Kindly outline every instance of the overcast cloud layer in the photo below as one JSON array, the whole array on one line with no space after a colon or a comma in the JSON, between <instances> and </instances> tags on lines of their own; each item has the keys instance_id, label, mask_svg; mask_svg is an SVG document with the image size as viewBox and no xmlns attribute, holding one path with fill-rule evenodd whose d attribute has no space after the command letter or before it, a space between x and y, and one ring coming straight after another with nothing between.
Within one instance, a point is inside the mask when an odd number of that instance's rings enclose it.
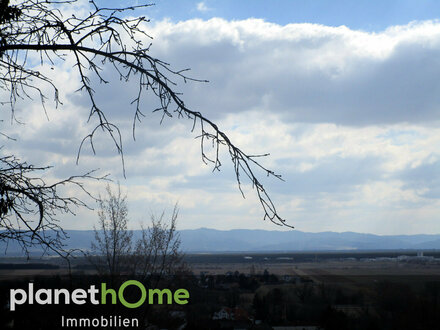
<instances>
[{"instance_id":1,"label":"overcast cloud layer","mask_svg":"<svg viewBox=\"0 0 440 330\"><path fill-rule=\"evenodd\" d=\"M151 52L177 69L192 67L191 76L208 79L209 83L179 83L177 88L190 108L200 111L218 123L237 145L252 154L271 152L263 163L283 176L286 182L267 181L267 186L282 215L300 231L352 231L388 234L439 233L440 189L440 23L436 21L418 22L392 27L380 33L370 33L313 24L291 24L283 26L255 19L231 22L216 18L207 21L191 20L177 23L162 21L145 27L154 38ZM122 177L120 159L104 135L97 143L98 154L93 156L85 149L78 168L75 164L76 152L82 137L87 134L87 99L77 93L70 62L57 69L57 82L63 93L64 106L59 110L49 110L49 123L37 103L23 102L17 115L26 120L26 126L3 124L11 135L19 138L18 142L7 142L2 153L13 152L32 163L55 165L50 175L60 177L99 167L103 173L111 172L114 179L119 179L127 191L134 228L142 216L180 202L180 228L210 227L220 229L243 228L280 229L262 220L262 212L251 190L245 189L247 199L242 199L226 157L224 171L215 174L201 162L199 145L191 131L191 122L172 119L159 126L160 116L149 113L137 129L136 142L131 141L132 109L128 105L136 93L134 84L122 85L116 81L96 89L101 103L107 107L110 117L124 129L127 180ZM67 228L91 228L96 219L94 212L80 211L78 217L64 220ZM148 99L147 103L154 109L154 99ZM102 189L102 185L91 184L92 189Z\"/></svg>"}]
</instances>

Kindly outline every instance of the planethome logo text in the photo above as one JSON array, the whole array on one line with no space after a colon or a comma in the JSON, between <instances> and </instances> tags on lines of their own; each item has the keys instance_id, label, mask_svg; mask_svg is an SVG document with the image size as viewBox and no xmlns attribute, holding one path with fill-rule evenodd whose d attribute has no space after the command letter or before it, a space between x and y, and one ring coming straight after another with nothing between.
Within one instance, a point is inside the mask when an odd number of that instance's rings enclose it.
<instances>
[{"instance_id":1,"label":"planethome logo text","mask_svg":"<svg viewBox=\"0 0 440 330\"><path fill-rule=\"evenodd\" d=\"M117 304L118 299L123 306L130 308L137 308L141 306L145 303L152 304L170 304L175 303L181 305L187 304L190 296L186 289L178 289L173 292L168 289L146 289L144 285L140 282L135 280L129 280L122 283L118 290L107 288L107 283L101 283L100 290L92 284L87 290L79 288L72 291L65 289L39 289L35 291L33 283L28 283L28 290L20 289L10 289L10 310L14 312L17 305L22 305L26 303L31 304L47 305L60 303L82 305L88 302L95 305L101 304L106 305L110 300L110 304ZM130 286L135 286L140 290L141 296L136 302L129 302L125 299L124 294L125 289Z\"/></svg>"}]
</instances>

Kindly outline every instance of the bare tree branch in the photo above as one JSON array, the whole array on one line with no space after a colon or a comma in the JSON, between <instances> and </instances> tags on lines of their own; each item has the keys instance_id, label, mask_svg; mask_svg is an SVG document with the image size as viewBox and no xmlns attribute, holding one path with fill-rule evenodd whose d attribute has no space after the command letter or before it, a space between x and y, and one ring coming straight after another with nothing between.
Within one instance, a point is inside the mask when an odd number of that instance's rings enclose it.
<instances>
[{"instance_id":1,"label":"bare tree branch","mask_svg":"<svg viewBox=\"0 0 440 330\"><path fill-rule=\"evenodd\" d=\"M74 214L75 209L83 207L88 208L87 204L78 197L64 196L59 190L64 186L71 188L77 188L88 196L94 198L85 188L84 181L91 179L100 180L106 177L94 177L94 170L83 175L75 176L53 183L47 183L40 175L50 167L36 167L23 162L12 156L0 157L0 240L15 240L20 244L24 252L28 253L29 248L34 245L42 245L46 250L65 255L70 253L64 249L63 240L68 236L59 223L59 214Z\"/></svg>"},{"instance_id":2,"label":"bare tree branch","mask_svg":"<svg viewBox=\"0 0 440 330\"><path fill-rule=\"evenodd\" d=\"M136 124L144 117L142 100L145 93L152 93L159 99L160 107L151 110L162 114L161 122L167 117L185 118L192 121L192 131L199 130L198 137L200 141L202 162L213 165L213 171L221 169L220 149L224 148L229 152L239 189L244 196L242 188L243 177L247 179L255 189L264 213L264 219L268 219L278 225L289 226L279 214L271 198L258 177L262 174L281 179L280 175L265 167L258 158L269 154L255 155L247 154L232 142L224 131L201 113L187 107L178 92L175 91L176 79L184 81L204 81L187 76L187 70L173 70L168 63L153 57L149 53L151 43L144 45L144 40L152 40L144 29L148 20L144 17L128 17L135 8L147 8L150 4L117 8L100 8L95 1L91 0L89 12L80 18L76 13L68 17L62 14L65 4L76 4L78 0L22 0L14 8L19 14L1 23L0 38L0 87L10 93L9 104L13 113L18 99L30 96L32 89L39 94L43 106L47 98L40 85L48 86L53 89L55 105L60 104L59 92L49 76L44 75L29 63L28 56L30 52L39 54L41 65L54 65L72 55L80 81L80 91L86 93L90 102L89 120L96 118L98 123L82 141L78 151L77 162L84 143L88 142L95 153L94 138L96 132L100 130L108 133L124 163L122 140L121 133L117 125L110 121L96 99L92 81L96 79L104 85L109 81L104 77L104 67L109 65L118 74L121 81L128 82L136 77L139 87L130 103L134 105L133 124L133 137L135 137ZM208 146L214 150L214 156L210 157L207 151Z\"/></svg>"}]
</instances>

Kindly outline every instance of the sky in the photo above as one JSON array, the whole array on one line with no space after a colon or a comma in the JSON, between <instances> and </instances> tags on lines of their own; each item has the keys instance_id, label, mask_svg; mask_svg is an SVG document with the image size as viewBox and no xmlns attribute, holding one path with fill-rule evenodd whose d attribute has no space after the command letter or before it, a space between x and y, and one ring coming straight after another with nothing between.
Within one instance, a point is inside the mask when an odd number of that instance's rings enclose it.
<instances>
[{"instance_id":1,"label":"sky","mask_svg":"<svg viewBox=\"0 0 440 330\"><path fill-rule=\"evenodd\" d=\"M313 232L328 231L350 231L379 234L401 234L440 233L440 23L437 19L440 7L438 1L178 1L158 0L154 6L133 14L147 16L151 21L143 27L152 38L151 54L169 63L176 69L191 68L190 76L210 81L203 83L176 81L186 105L216 122L241 149L251 154L271 153L260 161L286 181L262 178L281 216L297 230ZM122 83L109 70L105 72L111 83L96 86L96 96L111 118L123 131L126 178L122 172L121 160L106 135L98 136L95 156L86 145L77 166L76 159L79 144L93 123L87 123L88 104L85 95L75 91L79 87L71 62L57 64L55 80L60 89L63 103L57 110L53 104L47 104L49 121L36 101L23 100L16 114L26 125L3 121L4 131L17 138L17 142L5 141L2 153L15 153L22 159L37 165L49 164L53 166L47 177L61 178L96 168L120 184L128 199L132 227L136 228L153 213L169 210L178 202L180 213L178 227L184 229L205 227L225 230L238 228L276 230L284 229L263 220L263 212L248 182L244 184L245 200L238 189L227 153L222 153L223 171L215 172L201 161L200 146L190 122L173 118L160 123L161 116L151 112L155 99L146 99L145 118L137 127L135 142L131 136L133 108L129 104L136 90L136 82ZM96 211L79 209L76 216L63 216L62 225L70 229L91 229L97 220ZM87 187L95 193L104 193L105 183L89 182ZM2 111L2 120L11 115Z\"/></svg>"},{"instance_id":2,"label":"sky","mask_svg":"<svg viewBox=\"0 0 440 330\"><path fill-rule=\"evenodd\" d=\"M371 0L278 0L274 1L256 0L214 0L200 1L184 0L178 1L158 0L155 7L151 11L149 16L159 19L169 18L173 21L183 21L196 18L205 19L220 17L229 21L234 20L244 20L250 18L259 18L282 25L293 23L312 23L330 26L339 26L344 25L356 30L360 29L366 31L380 31L394 25L403 25L416 20L430 20L438 18L440 4L434 0L389 0L385 1Z\"/></svg>"}]
</instances>

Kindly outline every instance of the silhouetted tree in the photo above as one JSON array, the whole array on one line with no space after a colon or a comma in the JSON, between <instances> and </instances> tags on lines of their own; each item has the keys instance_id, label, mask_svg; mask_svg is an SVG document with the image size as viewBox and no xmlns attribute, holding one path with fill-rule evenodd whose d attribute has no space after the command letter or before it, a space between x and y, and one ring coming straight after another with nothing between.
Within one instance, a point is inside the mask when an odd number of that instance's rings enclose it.
<instances>
[{"instance_id":1,"label":"silhouetted tree","mask_svg":"<svg viewBox=\"0 0 440 330\"><path fill-rule=\"evenodd\" d=\"M107 133L121 156L123 169L124 160L121 133L118 126L109 120L107 115L108 109L103 108L96 98L94 81L104 84L109 82L106 74L116 73L123 82L136 80L138 87L133 96L126 103L134 105L133 118L133 139L135 135L136 124L143 116L144 106L142 102L144 94L149 92L154 94L160 102L159 107L152 110L161 114L162 120L167 117L187 118L192 122L192 131L198 129L203 163L212 164L214 170L219 170L222 164L219 157L221 146L227 149L233 164L236 177L240 191L243 176L247 177L256 191L264 212L264 218L280 225L286 225L285 220L280 217L271 199L257 176L258 171L279 179L282 177L263 166L258 160L261 155L251 155L244 152L213 122L198 111L189 108L175 89L176 79L197 81L186 74L187 70L174 70L165 62L150 55L149 50L151 44L144 44L143 39L149 40L150 36L144 31L144 23L149 21L144 17L129 17L133 10L150 6L150 4L112 8L100 6L94 0L90 0L88 10L65 15L66 7L80 2L76 0L22 0L10 5L8 0L2 0L0 19L0 88L10 96L2 105L10 108L14 120L17 100L38 96L44 109L48 98L47 89L52 90L54 103L57 107L61 103L59 90L54 81L57 65L69 58L73 59L80 84L79 91L86 94L90 105L89 120L96 120L96 126L85 136L80 145L78 153L79 158L84 143L89 142L94 153L94 138L98 130ZM8 203L16 203L30 197L22 192ZM39 58L39 67L35 66L35 62L30 59L32 54L37 54ZM29 167L21 173L29 178L34 168ZM46 211L44 203L36 202L37 206L43 206L39 216ZM55 70L42 71L38 68L49 66ZM34 236L42 227L38 224L33 231ZM21 220L24 226L28 225L26 218ZM48 219L48 227L54 223ZM42 182L41 189L47 188ZM42 238L45 244L51 243ZM52 212L60 211L56 207ZM22 168L27 166L22 162ZM7 231L8 227L1 227Z\"/></svg>"},{"instance_id":2,"label":"silhouetted tree","mask_svg":"<svg viewBox=\"0 0 440 330\"><path fill-rule=\"evenodd\" d=\"M148 282L153 277L155 281L154 287L162 279L164 275L173 275L180 271L184 271L183 253L180 248L180 237L176 229L178 213L177 204L173 210L169 221L167 221L165 211L158 217L154 215L151 216L151 225L146 227L142 226L141 237L137 240L133 254L134 254L136 268L134 272Z\"/></svg>"},{"instance_id":3,"label":"silhouetted tree","mask_svg":"<svg viewBox=\"0 0 440 330\"><path fill-rule=\"evenodd\" d=\"M122 273L134 275L155 288L164 275L173 275L184 268L183 254L180 248L180 238L176 230L178 211L177 204L174 208L170 220L166 220L164 211L160 217L151 216L151 224L146 227L142 225L141 235L138 239L133 237L133 231L128 229L129 218L126 197L122 195L119 184L117 192L113 192L108 185L106 189L106 195L99 200L98 219L98 226L94 229L95 237L91 244L91 251L86 254L101 275L108 275L113 279L118 278Z\"/></svg>"},{"instance_id":4,"label":"silhouetted tree","mask_svg":"<svg viewBox=\"0 0 440 330\"><path fill-rule=\"evenodd\" d=\"M100 198L99 202L98 219L98 227L94 227L95 239L91 245L91 251L88 255L100 274L108 274L113 279L118 276L120 276L122 271L127 271L131 264L130 258L133 248L133 241L132 243L133 232L128 229L128 210L125 196L122 196L119 184L117 193L112 192L109 185L107 185L106 192L106 197Z\"/></svg>"}]
</instances>

